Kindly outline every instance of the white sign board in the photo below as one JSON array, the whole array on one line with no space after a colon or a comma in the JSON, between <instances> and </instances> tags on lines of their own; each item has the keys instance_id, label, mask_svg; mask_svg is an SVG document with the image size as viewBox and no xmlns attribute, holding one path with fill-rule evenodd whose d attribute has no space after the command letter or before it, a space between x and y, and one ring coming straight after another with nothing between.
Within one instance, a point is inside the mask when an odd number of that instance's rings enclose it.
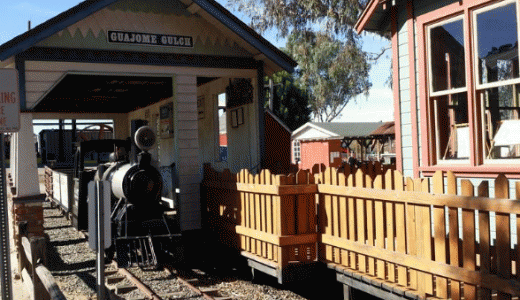
<instances>
[{"instance_id":1,"label":"white sign board","mask_svg":"<svg viewBox=\"0 0 520 300\"><path fill-rule=\"evenodd\" d=\"M14 69L0 69L0 132L17 132L20 128L20 108L18 84L18 80L17 71Z\"/></svg>"}]
</instances>

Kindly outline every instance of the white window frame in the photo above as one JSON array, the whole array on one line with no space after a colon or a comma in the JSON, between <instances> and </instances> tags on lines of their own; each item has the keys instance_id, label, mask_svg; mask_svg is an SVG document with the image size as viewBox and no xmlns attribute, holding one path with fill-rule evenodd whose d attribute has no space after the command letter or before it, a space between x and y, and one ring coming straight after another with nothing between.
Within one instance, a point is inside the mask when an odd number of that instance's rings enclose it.
<instances>
[{"instance_id":1,"label":"white window frame","mask_svg":"<svg viewBox=\"0 0 520 300\"><path fill-rule=\"evenodd\" d=\"M469 79L466 76L465 81L465 87L455 88L434 92L433 91L433 64L431 60L431 30L438 27L455 21L462 20L463 30L463 35L466 30L466 19L462 13L461 14L429 25L426 28L426 46L428 81L428 97L427 102L429 105L433 105L433 116L429 119L430 129L433 129L433 133L435 137L436 148L434 153L436 164L470 164L470 158L464 159L442 159L439 138L440 133L439 128L439 123L437 119L437 102L439 97L452 95L469 92L467 87ZM465 56L468 56L467 49L465 50ZM466 38L464 35L464 43L466 43ZM431 128L432 124L435 128ZM465 69L468 68L465 64ZM468 112L468 118L469 116L469 110Z\"/></svg>"},{"instance_id":2,"label":"white window frame","mask_svg":"<svg viewBox=\"0 0 520 300\"><path fill-rule=\"evenodd\" d=\"M478 95L488 89L520 84L520 77L507 80L481 84L480 82L478 49L477 16L478 14L515 3L516 5L517 33L517 41L520 41L520 6L517 0L510 0L508 1L504 1L492 4L473 10L471 15L473 26L471 34L473 42L472 49L473 61L472 59L473 67L473 76L475 88L475 94L476 96L475 101L480 101L481 110L479 115L482 125L480 129L482 138L482 148L478 150L484 156L484 165L491 164L518 164L520 160L519 158L507 159L488 159L486 153L486 131L485 101L484 97L478 97ZM520 57L520 45L517 49ZM519 62L519 66L517 66L520 70L520 59Z\"/></svg>"}]
</instances>

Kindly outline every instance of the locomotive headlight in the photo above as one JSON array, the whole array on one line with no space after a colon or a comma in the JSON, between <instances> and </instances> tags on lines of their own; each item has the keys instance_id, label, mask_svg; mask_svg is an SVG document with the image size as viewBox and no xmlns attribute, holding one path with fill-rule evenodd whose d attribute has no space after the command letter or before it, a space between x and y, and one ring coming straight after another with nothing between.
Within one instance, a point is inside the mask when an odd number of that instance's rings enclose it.
<instances>
[{"instance_id":1,"label":"locomotive headlight","mask_svg":"<svg viewBox=\"0 0 520 300\"><path fill-rule=\"evenodd\" d=\"M156 140L156 136L152 129L148 126L143 126L138 129L135 134L135 143L142 151L146 151L152 148L155 144Z\"/></svg>"}]
</instances>

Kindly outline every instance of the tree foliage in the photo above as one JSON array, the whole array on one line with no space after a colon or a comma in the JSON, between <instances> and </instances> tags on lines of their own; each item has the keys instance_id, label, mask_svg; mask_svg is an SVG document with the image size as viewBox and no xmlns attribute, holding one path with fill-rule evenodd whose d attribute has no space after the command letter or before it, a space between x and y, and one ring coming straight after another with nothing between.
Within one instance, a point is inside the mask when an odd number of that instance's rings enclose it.
<instances>
[{"instance_id":1,"label":"tree foliage","mask_svg":"<svg viewBox=\"0 0 520 300\"><path fill-rule=\"evenodd\" d=\"M358 17L368 2L368 0L228 0L228 5L250 16L252 20L252 27L261 32L273 28L277 29L279 36L284 37L289 36L291 32L303 32L314 31L317 25L322 27L321 30L341 36L346 36L353 35L353 29Z\"/></svg>"},{"instance_id":2,"label":"tree foliage","mask_svg":"<svg viewBox=\"0 0 520 300\"><path fill-rule=\"evenodd\" d=\"M371 56L361 49L359 36L355 33L354 26L360 14L369 0L228 0L228 4L233 8L246 14L250 17L252 27L261 32L270 29L276 29L278 36L287 39L287 51L298 64L296 77L300 86L304 87L308 96L313 119L324 122L331 121L340 114L342 109L358 94L367 92L371 85L368 79Z\"/></svg>"},{"instance_id":3,"label":"tree foliage","mask_svg":"<svg viewBox=\"0 0 520 300\"><path fill-rule=\"evenodd\" d=\"M328 122L337 117L352 98L361 93L367 93L371 85L368 78L370 67L366 55L355 40L344 42L335 39L326 34L320 33L306 32L308 33L295 33L289 37L287 44L287 50L299 65L297 76L301 85L305 87L310 98L310 104L314 119L321 122Z\"/></svg>"},{"instance_id":4,"label":"tree foliage","mask_svg":"<svg viewBox=\"0 0 520 300\"><path fill-rule=\"evenodd\" d=\"M295 130L309 121L310 121L310 116L309 99L306 91L300 88L292 75L284 71L282 71L273 75L272 79L274 84L273 103L273 113L277 116L288 126L290 130ZM265 106L268 107L269 103L269 93L266 93L266 99ZM266 78L264 83L268 84L268 78Z\"/></svg>"}]
</instances>

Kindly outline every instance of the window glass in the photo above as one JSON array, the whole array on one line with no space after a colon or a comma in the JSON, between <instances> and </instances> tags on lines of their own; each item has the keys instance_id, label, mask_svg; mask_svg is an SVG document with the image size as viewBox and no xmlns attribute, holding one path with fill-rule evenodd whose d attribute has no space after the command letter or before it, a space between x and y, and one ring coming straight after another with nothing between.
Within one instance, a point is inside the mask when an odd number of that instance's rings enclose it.
<instances>
[{"instance_id":1,"label":"window glass","mask_svg":"<svg viewBox=\"0 0 520 300\"><path fill-rule=\"evenodd\" d=\"M518 58L518 40L516 10L516 3L512 3L507 5L484 11L476 15L477 41L478 61L477 61L479 73L478 75L480 84L502 81L519 77Z\"/></svg>"},{"instance_id":2,"label":"window glass","mask_svg":"<svg viewBox=\"0 0 520 300\"><path fill-rule=\"evenodd\" d=\"M438 159L442 160L459 159L468 159L470 150L469 137L468 112L467 93L459 93L435 98L435 103L436 139L436 143Z\"/></svg>"},{"instance_id":3,"label":"window glass","mask_svg":"<svg viewBox=\"0 0 520 300\"><path fill-rule=\"evenodd\" d=\"M434 27L430 31L430 37L432 85L433 92L465 87L465 56L463 26L463 20L460 19Z\"/></svg>"},{"instance_id":4,"label":"window glass","mask_svg":"<svg viewBox=\"0 0 520 300\"><path fill-rule=\"evenodd\" d=\"M508 85L484 90L481 95L485 106L484 121L485 151L487 160L488 159L520 158L520 119L519 121L520 108L519 101L520 85Z\"/></svg>"}]
</instances>

